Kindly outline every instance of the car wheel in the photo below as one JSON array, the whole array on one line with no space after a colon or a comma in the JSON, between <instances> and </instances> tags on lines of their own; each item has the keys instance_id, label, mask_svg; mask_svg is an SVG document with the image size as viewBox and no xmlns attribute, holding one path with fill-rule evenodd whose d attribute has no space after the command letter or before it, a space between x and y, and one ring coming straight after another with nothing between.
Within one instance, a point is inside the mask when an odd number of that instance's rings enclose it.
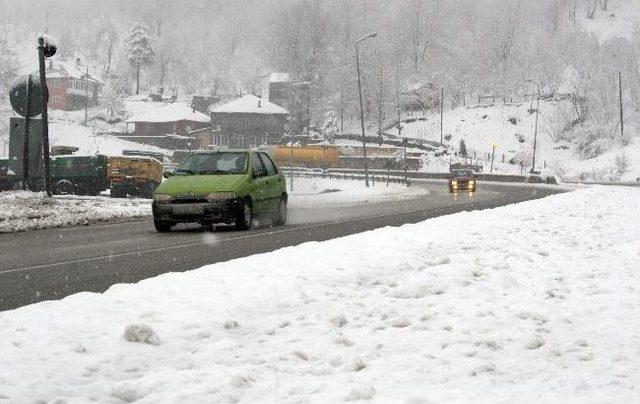
<instances>
[{"instance_id":1,"label":"car wheel","mask_svg":"<svg viewBox=\"0 0 640 404\"><path fill-rule=\"evenodd\" d=\"M154 219L154 225L157 232L162 232L160 233L168 232L170 231L174 224L170 222L161 221L157 220Z\"/></svg>"},{"instance_id":2,"label":"car wheel","mask_svg":"<svg viewBox=\"0 0 640 404\"><path fill-rule=\"evenodd\" d=\"M287 200L284 196L280 200L277 213L276 214L275 225L282 225L286 224L287 216Z\"/></svg>"},{"instance_id":3,"label":"car wheel","mask_svg":"<svg viewBox=\"0 0 640 404\"><path fill-rule=\"evenodd\" d=\"M55 190L57 194L64 195L73 194L75 189L75 188L72 182L68 180L60 180L56 185Z\"/></svg>"},{"instance_id":4,"label":"car wheel","mask_svg":"<svg viewBox=\"0 0 640 404\"><path fill-rule=\"evenodd\" d=\"M238 212L235 222L236 227L241 230L247 230L251 228L253 219L253 215L252 208L250 202L247 201L243 203Z\"/></svg>"}]
</instances>

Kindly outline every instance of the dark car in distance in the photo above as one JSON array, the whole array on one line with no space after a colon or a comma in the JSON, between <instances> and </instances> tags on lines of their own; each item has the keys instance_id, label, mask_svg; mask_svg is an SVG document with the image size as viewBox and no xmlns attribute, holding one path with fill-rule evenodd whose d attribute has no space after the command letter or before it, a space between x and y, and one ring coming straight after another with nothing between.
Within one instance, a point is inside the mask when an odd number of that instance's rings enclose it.
<instances>
[{"instance_id":1,"label":"dark car in distance","mask_svg":"<svg viewBox=\"0 0 640 404\"><path fill-rule=\"evenodd\" d=\"M460 191L464 191L475 192L477 188L477 181L476 176L472 170L467 168L458 168L454 169L451 169L448 181L448 185L450 193L454 193Z\"/></svg>"}]
</instances>

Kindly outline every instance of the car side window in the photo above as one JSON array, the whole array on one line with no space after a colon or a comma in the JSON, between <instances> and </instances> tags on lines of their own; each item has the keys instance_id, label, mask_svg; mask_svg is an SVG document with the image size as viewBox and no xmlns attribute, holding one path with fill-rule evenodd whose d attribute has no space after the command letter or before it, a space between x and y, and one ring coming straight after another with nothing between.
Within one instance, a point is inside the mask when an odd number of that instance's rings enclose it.
<instances>
[{"instance_id":1,"label":"car side window","mask_svg":"<svg viewBox=\"0 0 640 404\"><path fill-rule=\"evenodd\" d=\"M259 153L259 156L263 163L266 169L267 173L267 175L271 176L277 174L277 170L276 167L271 159L267 154L263 153Z\"/></svg>"},{"instance_id":2,"label":"car side window","mask_svg":"<svg viewBox=\"0 0 640 404\"><path fill-rule=\"evenodd\" d=\"M259 177L264 176L268 173L267 172L260 158L255 154L251 154L251 159L253 171L253 176L255 177Z\"/></svg>"}]
</instances>

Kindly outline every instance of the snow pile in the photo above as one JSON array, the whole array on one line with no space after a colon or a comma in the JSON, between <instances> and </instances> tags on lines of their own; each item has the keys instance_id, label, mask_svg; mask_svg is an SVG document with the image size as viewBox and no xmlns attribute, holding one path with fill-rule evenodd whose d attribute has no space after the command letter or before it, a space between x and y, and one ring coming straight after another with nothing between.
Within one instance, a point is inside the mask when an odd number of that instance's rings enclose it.
<instances>
[{"instance_id":1,"label":"snow pile","mask_svg":"<svg viewBox=\"0 0 640 404\"><path fill-rule=\"evenodd\" d=\"M113 199L102 196L95 197L85 196L56 196L49 198L43 193L37 193L26 191L9 191L0 193L0 233L6 233L36 229L77 225L86 225L107 220L119 218L139 217L151 214L150 200L140 199Z\"/></svg>"},{"instance_id":2,"label":"snow pile","mask_svg":"<svg viewBox=\"0 0 640 404\"><path fill-rule=\"evenodd\" d=\"M182 273L171 273L133 285L116 285L104 294L81 293L57 302L48 302L0 313L0 396L7 402L161 402L340 402L353 401L422 403L427 402L637 402L640 368L637 263L640 258L640 189L595 187L501 208L445 216L414 225L383 229L320 243L310 243ZM163 339L161 345L128 342L122 331L134 324L145 324Z\"/></svg>"}]
</instances>

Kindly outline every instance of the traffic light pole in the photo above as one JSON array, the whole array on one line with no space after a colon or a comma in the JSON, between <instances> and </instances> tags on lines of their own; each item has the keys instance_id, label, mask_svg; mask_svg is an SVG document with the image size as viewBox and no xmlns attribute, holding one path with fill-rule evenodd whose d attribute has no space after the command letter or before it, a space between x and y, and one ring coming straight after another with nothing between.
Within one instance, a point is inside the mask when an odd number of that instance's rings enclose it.
<instances>
[{"instance_id":1,"label":"traffic light pole","mask_svg":"<svg viewBox=\"0 0 640 404\"><path fill-rule=\"evenodd\" d=\"M41 114L42 122L42 148L44 164L44 183L47 196L52 197L52 189L50 171L49 137L48 134L48 116L47 112L48 96L48 90L46 82L45 63L45 47L44 38L40 37L38 40L39 44L38 48L39 62L39 73L43 94L41 98L42 102L42 110Z\"/></svg>"}]
</instances>

